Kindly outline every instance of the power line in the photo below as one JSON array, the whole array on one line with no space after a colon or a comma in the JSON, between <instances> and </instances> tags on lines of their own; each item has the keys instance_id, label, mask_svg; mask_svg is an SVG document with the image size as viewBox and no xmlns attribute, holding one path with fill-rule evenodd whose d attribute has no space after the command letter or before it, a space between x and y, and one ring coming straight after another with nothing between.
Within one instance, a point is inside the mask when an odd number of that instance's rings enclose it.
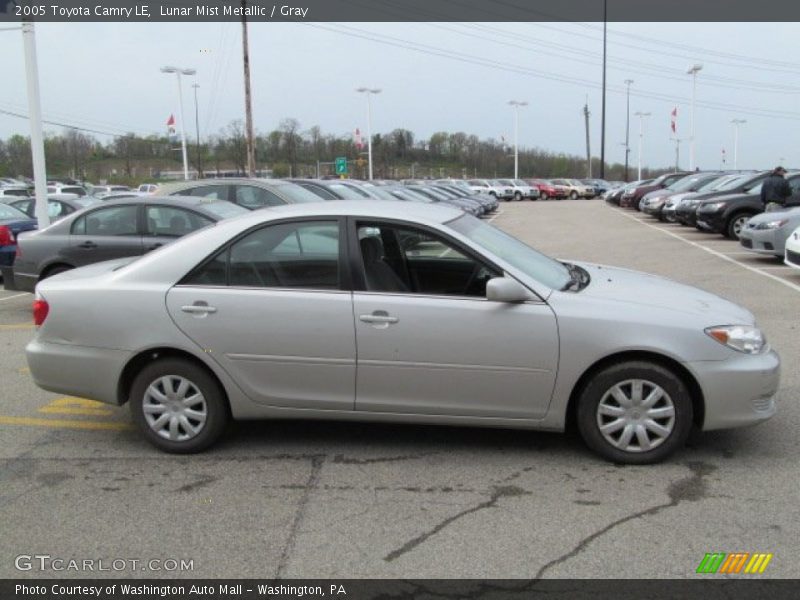
<instances>
[{"instance_id":1,"label":"power line","mask_svg":"<svg viewBox=\"0 0 800 600\"><path fill-rule=\"evenodd\" d=\"M123 137L134 132L121 133L117 132L117 133L84 127L57 121L45 119L42 119L42 122L48 124L85 132L114 137ZM27 120L30 119L28 115L0 108L0 114L6 115Z\"/></svg>"}]
</instances>

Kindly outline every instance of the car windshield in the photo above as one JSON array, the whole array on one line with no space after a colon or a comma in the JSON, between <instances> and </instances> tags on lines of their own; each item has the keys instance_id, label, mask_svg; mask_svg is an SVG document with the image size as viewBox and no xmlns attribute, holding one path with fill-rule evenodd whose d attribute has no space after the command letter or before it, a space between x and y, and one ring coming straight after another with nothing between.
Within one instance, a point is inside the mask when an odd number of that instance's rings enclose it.
<instances>
[{"instance_id":1,"label":"car windshield","mask_svg":"<svg viewBox=\"0 0 800 600\"><path fill-rule=\"evenodd\" d=\"M565 265L533 249L522 242L487 223L469 215L465 214L448 223L449 227L499 257L535 280L552 289L559 290L564 288L571 280L570 272Z\"/></svg>"},{"instance_id":2,"label":"car windshield","mask_svg":"<svg viewBox=\"0 0 800 600\"><path fill-rule=\"evenodd\" d=\"M281 183L275 183L270 185L270 189L274 187L279 194L290 201L290 203L297 203L320 202L321 198L312 192L296 184L285 182Z\"/></svg>"},{"instance_id":3,"label":"car windshield","mask_svg":"<svg viewBox=\"0 0 800 600\"><path fill-rule=\"evenodd\" d=\"M720 186L735 178L739 178L736 176L726 175L721 177L715 178L701 186L697 191L700 192L712 191L716 190Z\"/></svg>"},{"instance_id":4,"label":"car windshield","mask_svg":"<svg viewBox=\"0 0 800 600\"><path fill-rule=\"evenodd\" d=\"M0 219L30 219L27 215L21 211L11 206L3 204L0 204Z\"/></svg>"},{"instance_id":5,"label":"car windshield","mask_svg":"<svg viewBox=\"0 0 800 600\"><path fill-rule=\"evenodd\" d=\"M716 192L717 191L726 191L734 189L740 186L748 181L753 178L752 174L748 174L734 178L726 183L722 183L718 186L714 188Z\"/></svg>"},{"instance_id":6,"label":"car windshield","mask_svg":"<svg viewBox=\"0 0 800 600\"><path fill-rule=\"evenodd\" d=\"M698 183L709 175L692 175L678 180L667 186L668 190L676 192L690 191Z\"/></svg>"},{"instance_id":7,"label":"car windshield","mask_svg":"<svg viewBox=\"0 0 800 600\"><path fill-rule=\"evenodd\" d=\"M513 180L513 183L518 186L527 186L528 184L521 180L516 179L518 180Z\"/></svg>"},{"instance_id":8,"label":"car windshield","mask_svg":"<svg viewBox=\"0 0 800 600\"><path fill-rule=\"evenodd\" d=\"M241 214L250 212L249 210L232 202L213 200L212 201L200 202L200 206L220 219L224 219L236 216Z\"/></svg>"}]
</instances>

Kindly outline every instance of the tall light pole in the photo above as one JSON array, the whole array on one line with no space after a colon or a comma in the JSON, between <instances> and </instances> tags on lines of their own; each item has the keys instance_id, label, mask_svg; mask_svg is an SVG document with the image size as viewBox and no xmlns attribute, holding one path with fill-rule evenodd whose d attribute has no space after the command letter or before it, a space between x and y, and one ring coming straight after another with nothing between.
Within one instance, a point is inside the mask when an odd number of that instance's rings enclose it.
<instances>
[{"instance_id":1,"label":"tall light pole","mask_svg":"<svg viewBox=\"0 0 800 600\"><path fill-rule=\"evenodd\" d=\"M738 170L738 149L739 129L739 125L747 123L747 121L743 119L734 119L730 122L734 125L734 170Z\"/></svg>"},{"instance_id":2,"label":"tall light pole","mask_svg":"<svg viewBox=\"0 0 800 600\"><path fill-rule=\"evenodd\" d=\"M601 133L600 156L600 179L605 179L605 148L606 144L605 140L606 136L606 84L607 50L607 0L603 0L603 50L602 73L602 97L601 120Z\"/></svg>"},{"instance_id":3,"label":"tall light pole","mask_svg":"<svg viewBox=\"0 0 800 600\"><path fill-rule=\"evenodd\" d=\"M518 135L519 113L519 108L529 105L527 101L522 101L512 100L507 103L514 107L515 118L514 127L514 179L518 179L519 175L518 168L519 164L518 157Z\"/></svg>"},{"instance_id":4,"label":"tall light pole","mask_svg":"<svg viewBox=\"0 0 800 600\"><path fill-rule=\"evenodd\" d=\"M649 112L636 112L634 116L638 116L640 121L639 134L638 161L638 180L641 181L642 177L642 159L643 137L643 122L645 117L648 117L652 114Z\"/></svg>"},{"instance_id":5,"label":"tall light pole","mask_svg":"<svg viewBox=\"0 0 800 600\"><path fill-rule=\"evenodd\" d=\"M199 117L198 102L197 91L200 86L196 82L191 86L194 90L195 123L196 125L196 157L198 176L199 179L202 170L201 163L200 141L199 124Z\"/></svg>"},{"instance_id":6,"label":"tall light pole","mask_svg":"<svg viewBox=\"0 0 800 600\"><path fill-rule=\"evenodd\" d=\"M191 76L196 74L196 70L189 68L180 68L172 66L165 66L160 69L162 73L172 73L176 74L178 84L179 106L180 128L181 135L182 153L185 180L189 180L188 161L186 139L185 132L182 96L182 88L181 75Z\"/></svg>"},{"instance_id":7,"label":"tall light pole","mask_svg":"<svg viewBox=\"0 0 800 600\"><path fill-rule=\"evenodd\" d=\"M691 115L690 121L691 123L690 140L690 147L689 170L691 171L695 169L695 111L696 91L697 73L704 67L699 62L690 66L687 70L687 74L691 74L693 79L692 92Z\"/></svg>"},{"instance_id":8,"label":"tall light pole","mask_svg":"<svg viewBox=\"0 0 800 600\"><path fill-rule=\"evenodd\" d=\"M245 129L248 177L256 177L255 150L255 146L252 113L252 101L250 81L250 64L246 4L246 0L241 0L242 16L242 36L243 58L243 68L245 103Z\"/></svg>"},{"instance_id":9,"label":"tall light pole","mask_svg":"<svg viewBox=\"0 0 800 600\"><path fill-rule=\"evenodd\" d=\"M626 183L629 179L629 155L630 151L629 140L630 118L630 87L635 81L631 79L626 79L624 82L627 88L626 95L626 125L625 148L625 173L624 177Z\"/></svg>"},{"instance_id":10,"label":"tall light pole","mask_svg":"<svg viewBox=\"0 0 800 600\"><path fill-rule=\"evenodd\" d=\"M42 229L50 224L47 195L46 170L42 121L34 23L25 21L22 25L22 34L24 47L29 113L29 119L31 130L31 144L35 194L35 215L38 221L38 228Z\"/></svg>"},{"instance_id":11,"label":"tall light pole","mask_svg":"<svg viewBox=\"0 0 800 600\"><path fill-rule=\"evenodd\" d=\"M371 129L371 105L370 96L374 94L379 94L382 89L374 88L361 87L356 89L357 92L366 94L367 103L367 126L368 148L368 179L373 180L372 140Z\"/></svg>"}]
</instances>

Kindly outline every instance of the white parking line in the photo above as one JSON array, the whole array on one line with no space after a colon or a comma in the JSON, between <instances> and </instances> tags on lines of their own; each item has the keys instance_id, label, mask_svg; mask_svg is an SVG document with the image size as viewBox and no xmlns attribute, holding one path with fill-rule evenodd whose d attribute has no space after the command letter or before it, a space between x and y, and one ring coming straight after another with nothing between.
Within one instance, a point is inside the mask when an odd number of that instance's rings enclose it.
<instances>
[{"instance_id":1,"label":"white parking line","mask_svg":"<svg viewBox=\"0 0 800 600\"><path fill-rule=\"evenodd\" d=\"M486 222L491 223L495 220L495 219L503 214L503 212L502 210L498 210L498 212L494 215Z\"/></svg>"},{"instance_id":2,"label":"white parking line","mask_svg":"<svg viewBox=\"0 0 800 600\"><path fill-rule=\"evenodd\" d=\"M30 294L26 293L20 293L22 294L18 294L10 296L0 298L0 302L9 300L25 296L30 296Z\"/></svg>"},{"instance_id":3,"label":"white parking line","mask_svg":"<svg viewBox=\"0 0 800 600\"><path fill-rule=\"evenodd\" d=\"M788 281L780 277L742 263L720 252L696 242L688 240L674 233L638 219L619 210L620 214L645 226L649 227L695 247L700 249L747 270L773 280L782 284L797 292L800 292L800 285Z\"/></svg>"}]
</instances>

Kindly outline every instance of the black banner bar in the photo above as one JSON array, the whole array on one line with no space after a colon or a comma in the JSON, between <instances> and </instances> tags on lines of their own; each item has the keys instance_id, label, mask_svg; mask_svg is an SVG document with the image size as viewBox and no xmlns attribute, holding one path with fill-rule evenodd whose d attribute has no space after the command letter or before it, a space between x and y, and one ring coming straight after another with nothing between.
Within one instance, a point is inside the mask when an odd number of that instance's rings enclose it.
<instances>
[{"instance_id":1,"label":"black banner bar","mask_svg":"<svg viewBox=\"0 0 800 600\"><path fill-rule=\"evenodd\" d=\"M256 580L252 579L242 580L135 580L113 579L85 580L0 580L0 597L4 600L84 600L93 598L100 600L190 600L194 599L261 600L295 600L300 599L357 600L454 599L520 600L534 598L581 600L585 599L612 598L616 600L647 600L676 599L731 600L759 598L774 600L796 598L797 582L789 580L763 580L745 576L730 578L703 575L691 580L389 580Z\"/></svg>"},{"instance_id":2,"label":"black banner bar","mask_svg":"<svg viewBox=\"0 0 800 600\"><path fill-rule=\"evenodd\" d=\"M800 21L800 2L794 0L628 0L471 0L292 0L285 2L269 0L96 0L0 0L0 22L18 22L24 19L47 22L210 22L241 20L243 15L251 22L287 21L300 22L549 22L603 21L604 1L607 1L608 22L787 22Z\"/></svg>"}]
</instances>

